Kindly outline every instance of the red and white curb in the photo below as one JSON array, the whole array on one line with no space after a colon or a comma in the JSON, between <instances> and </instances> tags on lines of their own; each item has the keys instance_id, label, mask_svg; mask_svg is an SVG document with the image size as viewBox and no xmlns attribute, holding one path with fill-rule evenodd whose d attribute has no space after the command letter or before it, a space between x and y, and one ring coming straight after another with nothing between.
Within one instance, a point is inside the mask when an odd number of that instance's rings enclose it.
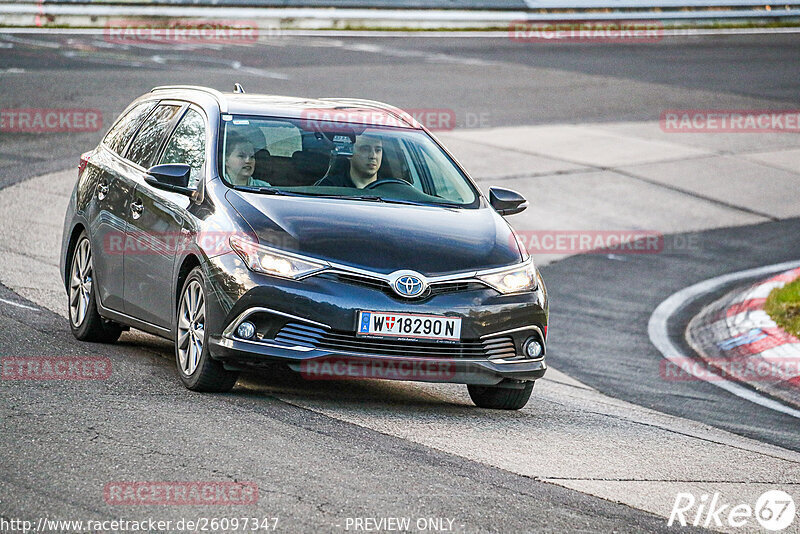
<instances>
[{"instance_id":1,"label":"red and white curb","mask_svg":"<svg viewBox=\"0 0 800 534\"><path fill-rule=\"evenodd\" d=\"M732 284L742 281L760 278L800 267L800 261L795 260L781 263L748 269L711 278L682 289L671 295L659 304L650 316L648 323L648 335L652 343L659 351L666 362L673 366L682 366L691 357L671 338L669 325L674 317L683 309L692 302ZM764 394L749 386L717 375L713 379L708 373L689 366L688 373L697 379L705 381L736 396L763 407L795 418L800 419L800 407L795 407Z\"/></svg>"},{"instance_id":2,"label":"red and white curb","mask_svg":"<svg viewBox=\"0 0 800 534\"><path fill-rule=\"evenodd\" d=\"M781 287L800 276L800 268L793 268L749 286L730 293L707 306L689 322L686 332L686 340L709 368L714 369L727 379L743 383L792 405L800 407L800 339L786 332L774 322L764 310L765 301L772 290Z\"/></svg>"}]
</instances>

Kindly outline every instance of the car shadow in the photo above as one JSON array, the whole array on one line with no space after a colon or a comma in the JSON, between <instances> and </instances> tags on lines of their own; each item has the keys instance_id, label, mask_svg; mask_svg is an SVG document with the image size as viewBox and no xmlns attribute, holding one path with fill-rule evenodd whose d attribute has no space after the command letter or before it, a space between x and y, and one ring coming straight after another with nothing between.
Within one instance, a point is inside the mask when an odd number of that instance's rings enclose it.
<instances>
[{"instance_id":1,"label":"car shadow","mask_svg":"<svg viewBox=\"0 0 800 534\"><path fill-rule=\"evenodd\" d=\"M485 413L483 409L476 408L470 400L463 384L436 383L370 379L310 380L280 363L260 368L253 368L243 371L235 387L228 395L263 399L269 397L278 398L283 401L303 405L311 404L321 408L326 407L342 409L357 408L361 409L422 410L445 414ZM174 345L170 341L140 331L132 330L123 334L115 346L130 355L135 354L150 358L150 363L160 367L168 368L175 381L175 387L181 387L174 361Z\"/></svg>"}]
</instances>

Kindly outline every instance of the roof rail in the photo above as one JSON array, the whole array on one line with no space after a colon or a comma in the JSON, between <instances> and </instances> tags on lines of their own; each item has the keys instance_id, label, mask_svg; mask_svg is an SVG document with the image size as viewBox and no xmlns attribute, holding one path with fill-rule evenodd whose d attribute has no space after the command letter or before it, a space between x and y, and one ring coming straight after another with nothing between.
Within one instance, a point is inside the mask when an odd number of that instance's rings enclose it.
<instances>
[{"instance_id":1,"label":"roof rail","mask_svg":"<svg viewBox=\"0 0 800 534\"><path fill-rule=\"evenodd\" d=\"M390 113L398 119L407 123L411 126L417 128L420 126L416 120L407 112L398 107L378 101L366 99L351 98L343 97L345 98L325 97L318 100L329 101L336 101L351 104L358 104L369 105L387 112ZM411 121L408 120L410 117Z\"/></svg>"},{"instance_id":2,"label":"roof rail","mask_svg":"<svg viewBox=\"0 0 800 534\"><path fill-rule=\"evenodd\" d=\"M227 102L225 96L219 91L214 89L201 86L185 85L166 85L164 86L159 86L152 88L150 92L173 90L185 90L202 92L213 96L217 101L220 106L220 111L224 113L227 112Z\"/></svg>"}]
</instances>

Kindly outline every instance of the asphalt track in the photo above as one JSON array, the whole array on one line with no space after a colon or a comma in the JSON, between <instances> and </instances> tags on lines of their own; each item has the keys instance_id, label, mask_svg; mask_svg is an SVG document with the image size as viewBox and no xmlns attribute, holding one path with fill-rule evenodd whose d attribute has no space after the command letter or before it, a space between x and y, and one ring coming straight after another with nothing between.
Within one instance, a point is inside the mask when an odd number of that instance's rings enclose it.
<instances>
[{"instance_id":1,"label":"asphalt track","mask_svg":"<svg viewBox=\"0 0 800 534\"><path fill-rule=\"evenodd\" d=\"M259 513L277 515L287 530L340 530L347 516L455 517L456 531L667 531L665 519L643 511L655 508L626 499L628 506L586 494L605 495L603 488L582 492L569 490L571 482L504 466L502 449L482 458L481 451L445 452L446 431L479 432L518 424L520 418L472 409L461 393L385 384L305 384L287 375L247 376L230 396L200 396L178 387L167 342L131 333L114 347L80 344L71 337L65 318L0 287L0 354L18 356L52 354L109 356L115 368L111 380L100 383L3 383L2 448L15 452L0 459L2 517L110 517L141 512L105 506L99 489L111 480L254 480L261 490ZM349 95L386 100L408 108L452 108L463 126L504 126L559 123L580 124L630 120L654 121L663 108L718 108L785 109L795 106L800 92L800 40L796 36L676 38L651 46L526 45L505 40L286 38L231 50L185 47L174 50L110 47L99 37L0 35L0 66L1 108L89 107L101 109L107 124L133 98L157 84L198 83L223 88L239 80L249 91L309 95ZM719 274L798 258L800 220L784 218L770 222L692 232L700 244L689 254L628 255L621 259L600 255L573 256L542 267L553 300L549 362L560 372L525 420L549 436L534 453L559 458L551 449L580 442L601 449L617 419L593 420L591 401L578 411L557 388L583 393L572 377L612 398L698 423L691 432L707 429L709 442L725 442L715 428L766 444L769 456L781 456L772 446L800 452L797 420L766 410L701 382L665 382L658 374L659 355L646 336L651 310L676 290ZM43 135L0 133L0 188L77 165L78 153L96 144L101 133ZM777 484L797 490L797 478L769 470L753 479L747 471L742 478L765 488ZM643 469L636 480L679 483L693 479ZM695 302L670 324L675 340L702 302ZM421 435L400 437L391 418L396 414ZM155 510L152 515L172 518L187 515L185 510ZM191 514L232 515L193 507ZM48 221L52 233L60 233L60 221ZM596 484L612 486L616 481L595 477ZM635 410L624 416L632 423L642 414ZM563 450L566 458L580 456L581 450ZM36 245L40 236L17 236ZM733 480L720 473L722 487ZM658 426L642 418L640 426ZM787 464L798 470L795 456Z\"/></svg>"}]
</instances>

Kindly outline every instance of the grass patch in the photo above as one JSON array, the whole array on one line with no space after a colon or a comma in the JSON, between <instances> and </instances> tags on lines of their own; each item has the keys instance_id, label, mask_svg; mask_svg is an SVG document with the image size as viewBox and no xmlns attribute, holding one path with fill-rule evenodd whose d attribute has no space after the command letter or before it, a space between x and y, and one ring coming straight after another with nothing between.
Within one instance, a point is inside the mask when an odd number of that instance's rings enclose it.
<instances>
[{"instance_id":1,"label":"grass patch","mask_svg":"<svg viewBox=\"0 0 800 534\"><path fill-rule=\"evenodd\" d=\"M775 322L785 330L797 337L800 337L800 278L799 278L787 284L782 288L777 288L771 291L766 301L765 310Z\"/></svg>"}]
</instances>

